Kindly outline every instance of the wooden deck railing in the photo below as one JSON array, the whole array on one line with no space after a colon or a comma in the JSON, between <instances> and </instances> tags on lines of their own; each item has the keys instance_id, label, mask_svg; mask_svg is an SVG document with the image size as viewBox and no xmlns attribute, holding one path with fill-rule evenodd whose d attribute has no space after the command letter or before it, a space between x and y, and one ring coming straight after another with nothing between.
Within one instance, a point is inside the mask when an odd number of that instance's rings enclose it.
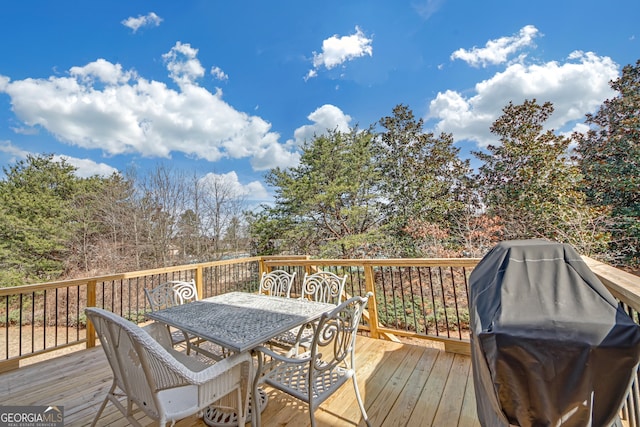
<instances>
[{"instance_id":1,"label":"wooden deck railing","mask_svg":"<svg viewBox=\"0 0 640 427\"><path fill-rule=\"evenodd\" d=\"M87 305L105 308L133 321L142 323L149 308L143 290L169 280L195 280L201 298L232 291L256 292L262 272L277 268L298 272L291 294L299 294L304 273L323 269L347 276L345 291L348 295L362 295L370 291L374 293L363 328L374 338L391 339L405 337L441 341L447 351L469 354L469 276L479 259L369 259L365 260L311 259L307 256L287 257L255 257L196 264L0 289L0 372L18 368L22 360L44 353L75 345L95 346L95 335L83 314ZM640 278L589 258L584 260L636 322L640 324ZM640 427L640 390L637 377L622 414L631 427Z\"/></svg>"},{"instance_id":2,"label":"wooden deck railing","mask_svg":"<svg viewBox=\"0 0 640 427\"><path fill-rule=\"evenodd\" d=\"M144 288L152 288L163 282L171 280L196 280L200 297L210 296L235 290L251 292L257 290L261 258L256 257L179 266L70 280L5 288L0 288L0 372L20 367L20 361L30 357L80 344L90 347L95 346L95 337L91 324L87 325L84 309L89 306L96 306L107 309L135 322L145 321L145 312L150 310L144 295Z\"/></svg>"}]
</instances>

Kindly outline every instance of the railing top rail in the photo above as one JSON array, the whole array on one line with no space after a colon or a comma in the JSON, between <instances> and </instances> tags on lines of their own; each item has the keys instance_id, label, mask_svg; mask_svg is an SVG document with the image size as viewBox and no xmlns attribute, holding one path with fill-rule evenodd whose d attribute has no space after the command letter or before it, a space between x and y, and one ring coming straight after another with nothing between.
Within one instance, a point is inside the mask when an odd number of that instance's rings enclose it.
<instances>
[{"instance_id":1,"label":"railing top rail","mask_svg":"<svg viewBox=\"0 0 640 427\"><path fill-rule=\"evenodd\" d=\"M264 261L277 260L303 260L310 259L310 255L272 255L268 256L263 256L259 257Z\"/></svg>"},{"instance_id":2,"label":"railing top rail","mask_svg":"<svg viewBox=\"0 0 640 427\"><path fill-rule=\"evenodd\" d=\"M264 265L271 267L286 265L293 266L361 266L365 265L374 266L396 266L427 267L452 266L455 267L474 267L481 260L478 258L406 258L384 259L304 259L284 258L277 260L265 260Z\"/></svg>"},{"instance_id":3,"label":"railing top rail","mask_svg":"<svg viewBox=\"0 0 640 427\"><path fill-rule=\"evenodd\" d=\"M614 296L631 307L636 311L640 311L640 277L603 263L586 256L581 256L587 265L596 275Z\"/></svg>"},{"instance_id":4,"label":"railing top rail","mask_svg":"<svg viewBox=\"0 0 640 427\"><path fill-rule=\"evenodd\" d=\"M262 261L266 267L275 267L284 265L293 266L389 266L412 267L475 267L480 260L479 258L407 258L385 259L311 259L305 255L288 255L286 256L254 257L241 258L144 270L140 271L58 281L13 287L0 288L0 297L22 293L36 292L51 289L85 285L91 282L104 282L129 279L154 275L193 270L215 266L229 265L257 261ZM616 297L636 310L640 312L640 277L631 274L588 257L582 256L589 267Z\"/></svg>"},{"instance_id":5,"label":"railing top rail","mask_svg":"<svg viewBox=\"0 0 640 427\"><path fill-rule=\"evenodd\" d=\"M153 275L195 270L201 268L234 264L238 264L255 261L259 261L261 257L249 257L245 258L240 258L176 266L158 268L145 270L82 278L34 284L24 285L12 287L0 288L0 297L22 293L36 292L51 289L85 285L90 282L104 282L138 278Z\"/></svg>"}]
</instances>

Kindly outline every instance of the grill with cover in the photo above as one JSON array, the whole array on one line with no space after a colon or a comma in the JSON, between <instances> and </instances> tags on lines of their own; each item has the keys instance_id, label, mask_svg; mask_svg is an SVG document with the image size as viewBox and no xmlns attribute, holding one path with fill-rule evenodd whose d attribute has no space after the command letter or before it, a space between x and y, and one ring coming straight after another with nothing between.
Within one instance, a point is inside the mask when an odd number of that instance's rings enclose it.
<instances>
[{"instance_id":1,"label":"grill with cover","mask_svg":"<svg viewBox=\"0 0 640 427\"><path fill-rule=\"evenodd\" d=\"M617 416L637 368L640 355L640 327L623 311L610 293L591 271L571 246L541 240L504 241L492 249L480 262L470 276L471 347L474 384L479 420L483 426L608 426L619 422Z\"/></svg>"}]
</instances>

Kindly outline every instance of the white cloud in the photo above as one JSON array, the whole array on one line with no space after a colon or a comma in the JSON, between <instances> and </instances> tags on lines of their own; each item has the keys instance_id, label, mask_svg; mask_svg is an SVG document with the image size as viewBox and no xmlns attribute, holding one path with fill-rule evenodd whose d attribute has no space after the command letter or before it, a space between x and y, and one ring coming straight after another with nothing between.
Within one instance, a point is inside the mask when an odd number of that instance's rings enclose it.
<instances>
[{"instance_id":1,"label":"white cloud","mask_svg":"<svg viewBox=\"0 0 640 427\"><path fill-rule=\"evenodd\" d=\"M213 185L220 185L225 191L229 191L230 197L236 197L243 198L249 201L264 201L273 199L269 195L266 189L262 183L258 181L253 181L247 184L242 184L234 170L225 174L208 173L203 177L201 178L201 182Z\"/></svg>"},{"instance_id":2,"label":"white cloud","mask_svg":"<svg viewBox=\"0 0 640 427\"><path fill-rule=\"evenodd\" d=\"M197 58L197 49L179 42L164 57L170 75L178 85L177 91L162 82L144 79L132 71L123 70L122 66L100 59L86 65L71 68L67 77L52 76L47 79L30 78L14 81L0 74L0 92L10 95L13 112L26 128L44 128L62 142L87 149L100 149L107 155L138 153L146 157L170 158L172 152L181 152L194 157L214 161L224 158L250 158L254 169L263 170L280 165L287 166L297 158L297 154L278 142L279 134L270 131L272 125L261 118L238 111L224 101L220 90L214 93L197 84L196 80L204 75L204 69Z\"/></svg>"},{"instance_id":3,"label":"white cloud","mask_svg":"<svg viewBox=\"0 0 640 427\"><path fill-rule=\"evenodd\" d=\"M349 124L351 120L351 116L344 114L338 107L328 104L324 104L306 117L314 124L301 126L294 131L294 140L288 142L297 146L301 146L306 141L311 141L316 136L323 135L329 130L336 130L342 132L349 132Z\"/></svg>"},{"instance_id":4,"label":"white cloud","mask_svg":"<svg viewBox=\"0 0 640 427\"><path fill-rule=\"evenodd\" d=\"M29 154L32 154L25 150L19 148L14 145L9 141L0 141L0 152L7 154L11 156L10 163L13 163L20 160L26 159Z\"/></svg>"},{"instance_id":5,"label":"white cloud","mask_svg":"<svg viewBox=\"0 0 640 427\"><path fill-rule=\"evenodd\" d=\"M82 178L86 178L97 175L104 177L108 177L115 173L120 173L117 169L110 166L104 163L98 163L89 159L83 159L62 155L55 155L53 160L64 159L69 164L77 168L75 175Z\"/></svg>"},{"instance_id":6,"label":"white cloud","mask_svg":"<svg viewBox=\"0 0 640 427\"><path fill-rule=\"evenodd\" d=\"M137 77L134 71L123 72L121 64L113 64L103 59L99 59L83 67L73 67L69 70L69 74L74 77L76 77L84 83L91 84L95 83L96 79L100 82L111 85L128 83L126 82Z\"/></svg>"},{"instance_id":7,"label":"white cloud","mask_svg":"<svg viewBox=\"0 0 640 427\"><path fill-rule=\"evenodd\" d=\"M348 61L367 55L373 56L372 38L367 38L359 27L355 26L356 33L352 35L339 37L335 35L323 41L321 53L313 52L313 68L308 73L304 80L317 76L317 71L322 67L329 70Z\"/></svg>"},{"instance_id":8,"label":"white cloud","mask_svg":"<svg viewBox=\"0 0 640 427\"><path fill-rule=\"evenodd\" d=\"M460 59L475 67L480 66L485 67L489 64L499 64L507 62L509 56L522 49L533 45L533 39L538 36L538 29L532 25L527 25L520 30L518 34L508 37L503 37L493 40L489 40L483 48L473 47L470 51L462 48L452 53L451 60Z\"/></svg>"},{"instance_id":9,"label":"white cloud","mask_svg":"<svg viewBox=\"0 0 640 427\"><path fill-rule=\"evenodd\" d=\"M59 161L63 159L69 164L77 168L75 175L82 178L85 178L97 175L106 177L110 176L114 173L118 173L118 170L104 163L98 163L89 159L82 159L64 155L53 155L53 161ZM40 154L30 152L17 147L9 141L0 141L0 152L3 153L8 154L10 157L6 163L14 163L25 159L30 155L37 156Z\"/></svg>"},{"instance_id":10,"label":"white cloud","mask_svg":"<svg viewBox=\"0 0 640 427\"><path fill-rule=\"evenodd\" d=\"M190 84L194 84L196 80L204 76L205 71L197 57L198 49L192 48L190 44L184 44L178 41L175 46L167 53L162 56L170 73L170 77L179 85Z\"/></svg>"},{"instance_id":11,"label":"white cloud","mask_svg":"<svg viewBox=\"0 0 640 427\"><path fill-rule=\"evenodd\" d=\"M120 22L123 24L123 25L131 29L135 33L139 29L143 27L148 27L159 26L163 19L161 18L153 12L148 13L150 14L144 15L140 15L136 18L130 17Z\"/></svg>"},{"instance_id":12,"label":"white cloud","mask_svg":"<svg viewBox=\"0 0 640 427\"><path fill-rule=\"evenodd\" d=\"M608 57L601 57L589 52L585 53L577 51L571 54L564 63L550 62L535 65L513 64L489 79L475 84L475 94L467 98L459 92L452 91L440 92L430 104L429 118L437 119L436 130L442 132L453 133L455 140L472 140L483 146L497 143L496 137L489 132L490 125L502 114L502 109L511 101L516 105L535 98L540 103L552 101L555 111L546 123L547 127L559 130L564 126L572 126L572 122L583 119L586 113L593 112L607 99L613 97L614 93L608 83L618 77L618 66Z\"/></svg>"},{"instance_id":13,"label":"white cloud","mask_svg":"<svg viewBox=\"0 0 640 427\"><path fill-rule=\"evenodd\" d=\"M228 79L228 75L220 68L216 66L217 67L212 67L210 72L212 76L218 80L223 81L227 81Z\"/></svg>"}]
</instances>

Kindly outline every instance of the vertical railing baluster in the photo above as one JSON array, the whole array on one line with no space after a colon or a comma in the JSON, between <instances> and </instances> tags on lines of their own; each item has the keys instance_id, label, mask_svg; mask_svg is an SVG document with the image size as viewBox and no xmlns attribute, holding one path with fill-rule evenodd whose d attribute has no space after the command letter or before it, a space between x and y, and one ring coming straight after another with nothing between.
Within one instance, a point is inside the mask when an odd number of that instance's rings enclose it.
<instances>
[{"instance_id":1,"label":"vertical railing baluster","mask_svg":"<svg viewBox=\"0 0 640 427\"><path fill-rule=\"evenodd\" d=\"M127 318L131 320L131 313L127 313L127 316L125 316L124 306L124 279L121 279L118 286L119 291L120 315Z\"/></svg>"},{"instance_id":2,"label":"vertical railing baluster","mask_svg":"<svg viewBox=\"0 0 640 427\"><path fill-rule=\"evenodd\" d=\"M428 325L428 321L425 304L424 290L422 278L423 274L423 267L416 267L418 280L418 284L420 292L420 312L423 324L424 324L424 333L427 334L429 333Z\"/></svg>"},{"instance_id":3,"label":"vertical railing baluster","mask_svg":"<svg viewBox=\"0 0 640 427\"><path fill-rule=\"evenodd\" d=\"M58 304L59 300L59 288L55 288L55 305L54 326L54 332L55 336L54 339L55 345L57 348L58 344L58 325L59 317L58 319L59 312L59 308Z\"/></svg>"},{"instance_id":4,"label":"vertical railing baluster","mask_svg":"<svg viewBox=\"0 0 640 427\"><path fill-rule=\"evenodd\" d=\"M66 315L65 322L65 336L66 340L64 344L69 343L69 320L70 312L69 307L70 301L69 292L69 288L67 285L66 290L66 308L65 317Z\"/></svg>"},{"instance_id":5,"label":"vertical railing baluster","mask_svg":"<svg viewBox=\"0 0 640 427\"><path fill-rule=\"evenodd\" d=\"M31 353L35 352L35 308L36 302L35 298L36 292L32 292L31 296L32 300L31 315Z\"/></svg>"},{"instance_id":6,"label":"vertical railing baluster","mask_svg":"<svg viewBox=\"0 0 640 427\"><path fill-rule=\"evenodd\" d=\"M465 292L467 304L467 307L469 307L470 300L469 296L469 292L468 279L467 274L466 267L462 267L462 273L464 281Z\"/></svg>"},{"instance_id":7,"label":"vertical railing baluster","mask_svg":"<svg viewBox=\"0 0 640 427\"><path fill-rule=\"evenodd\" d=\"M458 335L459 339L462 339L462 329L460 321L460 314L458 305L457 290L455 279L454 269L452 265L450 268L451 281L451 285L453 289L454 301L455 310L456 316L456 322L458 331Z\"/></svg>"},{"instance_id":8,"label":"vertical railing baluster","mask_svg":"<svg viewBox=\"0 0 640 427\"><path fill-rule=\"evenodd\" d=\"M413 318L414 332L419 333L419 323L418 319L416 315L416 309L417 305L415 300L415 296L413 284L413 277L412 272L414 268L412 267L408 267L409 287L410 293L411 313Z\"/></svg>"},{"instance_id":9,"label":"vertical railing baluster","mask_svg":"<svg viewBox=\"0 0 640 427\"><path fill-rule=\"evenodd\" d=\"M435 291L433 283L433 270L431 267L427 267L429 274L429 284L431 296L432 309L434 321L435 329L436 336L440 336L439 330L438 319L438 312L436 302L436 298Z\"/></svg>"},{"instance_id":10,"label":"vertical railing baluster","mask_svg":"<svg viewBox=\"0 0 640 427\"><path fill-rule=\"evenodd\" d=\"M80 285L76 286L76 323L75 321L76 329L76 341L80 341Z\"/></svg>"},{"instance_id":11,"label":"vertical railing baluster","mask_svg":"<svg viewBox=\"0 0 640 427\"><path fill-rule=\"evenodd\" d=\"M443 308L445 321L445 327L447 334L447 338L450 338L450 334L449 321L448 317L447 308L446 295L444 287L444 281L443 276L442 267L438 267L438 271L440 284L440 289L441 291Z\"/></svg>"},{"instance_id":12,"label":"vertical railing baluster","mask_svg":"<svg viewBox=\"0 0 640 427\"><path fill-rule=\"evenodd\" d=\"M19 302L20 302L19 311L19 321L18 325L19 331L18 329L19 337L19 351L18 355L22 357L22 340L23 332L22 334L23 327L22 322L23 324L23 293L20 293Z\"/></svg>"},{"instance_id":13,"label":"vertical railing baluster","mask_svg":"<svg viewBox=\"0 0 640 427\"><path fill-rule=\"evenodd\" d=\"M10 355L9 350L10 352L9 343L9 314L10 310L9 301L9 296L8 294L5 298L6 313L5 314L5 348L6 346L5 353L5 359L9 359Z\"/></svg>"},{"instance_id":14,"label":"vertical railing baluster","mask_svg":"<svg viewBox=\"0 0 640 427\"><path fill-rule=\"evenodd\" d=\"M390 273L391 291L393 310L393 316L395 320L396 318L396 327L398 327L398 322L397 303L396 290L395 271L394 266L390 267Z\"/></svg>"},{"instance_id":15,"label":"vertical railing baluster","mask_svg":"<svg viewBox=\"0 0 640 427\"><path fill-rule=\"evenodd\" d=\"M46 288L43 292L43 329L42 327L43 333L43 348L47 348L47 344L46 346L47 340L46 341L47 334L47 328L48 324L47 319L47 292Z\"/></svg>"}]
</instances>

